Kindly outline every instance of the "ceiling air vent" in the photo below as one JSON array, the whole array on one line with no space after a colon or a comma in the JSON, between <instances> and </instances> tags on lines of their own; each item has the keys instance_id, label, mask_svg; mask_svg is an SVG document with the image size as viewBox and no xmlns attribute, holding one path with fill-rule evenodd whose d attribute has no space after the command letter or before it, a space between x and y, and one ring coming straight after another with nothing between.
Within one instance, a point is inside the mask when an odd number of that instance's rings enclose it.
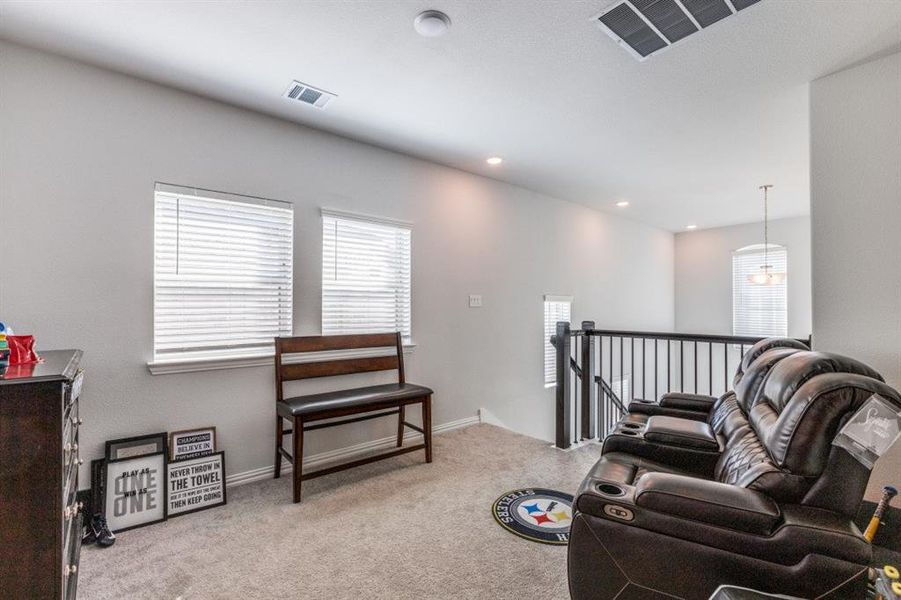
<instances>
[{"instance_id":1,"label":"ceiling air vent","mask_svg":"<svg viewBox=\"0 0 901 600\"><path fill-rule=\"evenodd\" d=\"M293 81L284 94L286 98L300 102L314 107L320 109L324 109L331 100L338 96L331 93L308 85L297 81Z\"/></svg>"},{"instance_id":2,"label":"ceiling air vent","mask_svg":"<svg viewBox=\"0 0 901 600\"><path fill-rule=\"evenodd\" d=\"M761 0L625 0L614 3L593 19L616 41L627 48L638 60L642 61L654 54L740 10L747 8Z\"/></svg>"}]
</instances>

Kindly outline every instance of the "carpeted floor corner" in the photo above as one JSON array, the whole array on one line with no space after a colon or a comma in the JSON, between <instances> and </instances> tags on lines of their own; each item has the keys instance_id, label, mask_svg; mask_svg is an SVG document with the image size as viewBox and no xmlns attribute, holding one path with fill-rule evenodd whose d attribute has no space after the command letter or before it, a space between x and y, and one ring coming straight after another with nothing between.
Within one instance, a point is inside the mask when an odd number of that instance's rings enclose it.
<instances>
[{"instance_id":1,"label":"carpeted floor corner","mask_svg":"<svg viewBox=\"0 0 901 600\"><path fill-rule=\"evenodd\" d=\"M573 493L601 450L593 445L563 453L547 443L484 424L435 436L434 463L425 465L420 452L305 482L303 503L291 504L291 477L229 488L227 506L171 519L164 523L122 533L112 549L83 548L78 589L80 600L159 599L368 599L567 599L566 547L545 545L523 540L503 530L492 520L491 503L500 495L515 488L538 486Z\"/></svg>"}]
</instances>

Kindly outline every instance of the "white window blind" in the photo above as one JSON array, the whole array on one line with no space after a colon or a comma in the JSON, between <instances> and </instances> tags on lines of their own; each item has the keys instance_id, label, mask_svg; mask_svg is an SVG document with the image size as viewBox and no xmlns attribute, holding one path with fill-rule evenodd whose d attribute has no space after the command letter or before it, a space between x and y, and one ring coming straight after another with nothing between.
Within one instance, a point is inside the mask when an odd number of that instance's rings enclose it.
<instances>
[{"instance_id":1,"label":"white window blind","mask_svg":"<svg viewBox=\"0 0 901 600\"><path fill-rule=\"evenodd\" d=\"M411 229L409 225L358 217L323 210L322 331L324 335L387 332L401 332L405 343L411 343Z\"/></svg>"},{"instance_id":2,"label":"white window blind","mask_svg":"<svg viewBox=\"0 0 901 600\"><path fill-rule=\"evenodd\" d=\"M759 274L764 263L764 249L762 244L743 248L733 253L733 335L752 336L787 336L787 280L775 285L763 285L751 283L748 279L749 275ZM787 273L787 252L785 247L769 244L767 260L771 272Z\"/></svg>"},{"instance_id":3,"label":"white window blind","mask_svg":"<svg viewBox=\"0 0 901 600\"><path fill-rule=\"evenodd\" d=\"M556 334L556 325L558 321L571 321L571 311L572 299L568 297L554 296L545 296L544 307L544 378L545 386L552 386L556 384L556 349L550 342L550 337Z\"/></svg>"},{"instance_id":4,"label":"white window blind","mask_svg":"<svg viewBox=\"0 0 901 600\"><path fill-rule=\"evenodd\" d=\"M224 358L265 354L272 350L274 337L292 335L293 207L288 203L158 184L155 193L154 314L154 361Z\"/></svg>"}]
</instances>

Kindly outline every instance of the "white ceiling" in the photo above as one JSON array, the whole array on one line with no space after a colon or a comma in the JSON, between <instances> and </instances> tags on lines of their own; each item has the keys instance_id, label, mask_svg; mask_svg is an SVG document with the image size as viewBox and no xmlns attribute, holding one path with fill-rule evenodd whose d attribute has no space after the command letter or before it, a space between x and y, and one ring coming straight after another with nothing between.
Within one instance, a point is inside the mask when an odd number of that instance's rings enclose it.
<instances>
[{"instance_id":1,"label":"white ceiling","mask_svg":"<svg viewBox=\"0 0 901 600\"><path fill-rule=\"evenodd\" d=\"M331 1L207 2L19 2L0 0L0 37L46 49L149 79L613 212L673 230L695 222L700 228L761 220L760 183L774 183L770 213L775 218L809 213L807 82L876 54L901 49L901 0L763 0L640 64L590 21L610 0L552 1L541 0L341 2ZM281 97L293 78L339 94L325 112L309 108ZM422 38L412 30L413 18L423 9L443 9L454 21L450 33L440 38ZM501 167L490 168L483 159L496 154L506 159ZM613 208L616 200L631 201L627 209Z\"/></svg>"}]
</instances>

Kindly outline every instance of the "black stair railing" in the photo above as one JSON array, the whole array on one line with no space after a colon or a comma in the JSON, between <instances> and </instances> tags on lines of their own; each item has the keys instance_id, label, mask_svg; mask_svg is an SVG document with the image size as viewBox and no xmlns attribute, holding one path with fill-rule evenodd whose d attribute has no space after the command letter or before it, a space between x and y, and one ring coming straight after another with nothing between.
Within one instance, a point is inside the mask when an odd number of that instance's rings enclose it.
<instances>
[{"instance_id":1,"label":"black stair railing","mask_svg":"<svg viewBox=\"0 0 901 600\"><path fill-rule=\"evenodd\" d=\"M764 337L605 330L597 330L593 321L583 321L580 329L573 330L568 322L557 322L555 335L550 338L556 350L556 420L555 443L558 448L568 448L581 440L602 439L628 409L629 403L634 399L657 401L665 392L678 391L719 396L732 389L732 377L745 351ZM799 341L809 344L809 339Z\"/></svg>"}]
</instances>

